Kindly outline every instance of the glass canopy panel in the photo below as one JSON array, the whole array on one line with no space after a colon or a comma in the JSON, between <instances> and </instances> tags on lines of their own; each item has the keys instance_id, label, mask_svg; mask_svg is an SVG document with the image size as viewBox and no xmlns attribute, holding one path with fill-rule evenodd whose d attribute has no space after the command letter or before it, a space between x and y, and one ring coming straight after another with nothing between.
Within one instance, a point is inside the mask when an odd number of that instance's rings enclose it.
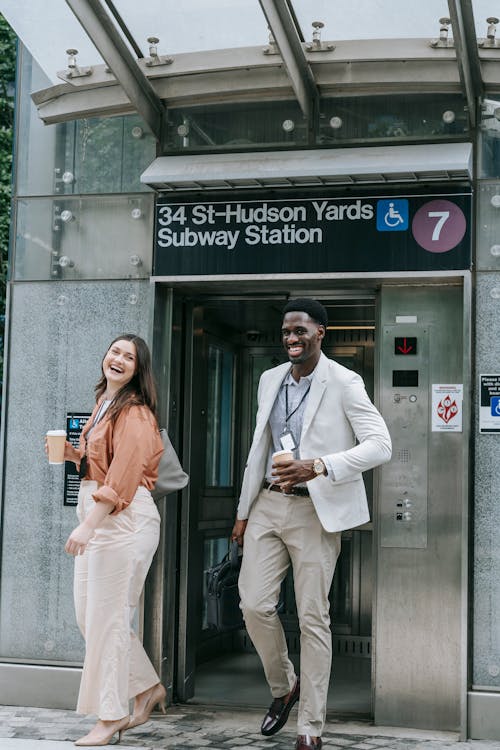
<instances>
[{"instance_id":1,"label":"glass canopy panel","mask_svg":"<svg viewBox=\"0 0 500 750\"><path fill-rule=\"evenodd\" d=\"M500 7L498 2L491 2L491 0L472 0L472 5L474 16L476 34L479 39L484 39L487 35L488 24L487 19L493 16L500 17ZM498 38L500 32L500 28L497 37Z\"/></svg>"},{"instance_id":2,"label":"glass canopy panel","mask_svg":"<svg viewBox=\"0 0 500 750\"><path fill-rule=\"evenodd\" d=\"M293 0L293 6L305 40L311 42L312 30L311 22L320 21L326 25L322 31L322 41L331 41L394 38L437 38L439 34L439 18L449 17L448 0L421 0L417 3L401 3L401 0L359 0L354 4L349 0Z\"/></svg>"},{"instance_id":3,"label":"glass canopy panel","mask_svg":"<svg viewBox=\"0 0 500 750\"><path fill-rule=\"evenodd\" d=\"M65 70L67 66L66 50L70 48L78 50L78 65L83 66L102 64L103 60L95 47L64 0L44 0L44 2L33 2L33 0L0 0L0 11L53 84L62 82L57 76L57 71Z\"/></svg>"},{"instance_id":4,"label":"glass canopy panel","mask_svg":"<svg viewBox=\"0 0 500 750\"><path fill-rule=\"evenodd\" d=\"M258 0L214 0L209 3L204 0L153 0L138 5L136 0L114 0L114 5L143 54L148 55L147 37L154 36L160 38L159 53L166 54L266 45L268 38L267 24ZM291 0L303 35L307 42L311 40L313 21L322 21L325 25L322 35L323 40L334 41L377 38L400 39L415 37L434 39L439 36L439 18L449 16L448 0L421 0L414 4L403 4L398 0L358 0L354 11L351 0ZM71 48L79 49L78 62L81 66L98 64L104 62L64 0L46 0L42 3L31 0L0 0L0 10L52 82L58 82L57 71L65 69L67 60L65 50ZM492 14L491 0L473 0L476 32L480 38L486 35L486 18Z\"/></svg>"},{"instance_id":5,"label":"glass canopy panel","mask_svg":"<svg viewBox=\"0 0 500 750\"><path fill-rule=\"evenodd\" d=\"M148 54L147 38L153 36L159 38L158 53L168 55L178 53L261 45L267 45L269 35L265 18L261 10L258 0L184 0L148 0L138 6L136 0L114 0L114 6L122 18L144 55Z\"/></svg>"}]
</instances>

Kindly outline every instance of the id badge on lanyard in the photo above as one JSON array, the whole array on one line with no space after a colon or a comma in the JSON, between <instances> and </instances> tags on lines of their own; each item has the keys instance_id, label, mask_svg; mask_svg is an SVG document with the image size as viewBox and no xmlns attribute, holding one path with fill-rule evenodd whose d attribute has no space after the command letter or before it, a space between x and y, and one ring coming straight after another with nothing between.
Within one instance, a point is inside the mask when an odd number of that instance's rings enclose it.
<instances>
[{"instance_id":1,"label":"id badge on lanyard","mask_svg":"<svg viewBox=\"0 0 500 750\"><path fill-rule=\"evenodd\" d=\"M285 427L280 437L280 443L283 450L295 451L297 447L295 438L292 432L286 427Z\"/></svg>"}]
</instances>

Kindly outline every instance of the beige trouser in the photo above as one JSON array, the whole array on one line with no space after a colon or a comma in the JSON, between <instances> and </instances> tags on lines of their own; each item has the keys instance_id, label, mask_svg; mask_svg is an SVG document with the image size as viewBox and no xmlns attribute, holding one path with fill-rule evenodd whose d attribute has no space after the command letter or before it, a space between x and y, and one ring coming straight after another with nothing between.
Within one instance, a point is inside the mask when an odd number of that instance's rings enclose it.
<instances>
[{"instance_id":1,"label":"beige trouser","mask_svg":"<svg viewBox=\"0 0 500 750\"><path fill-rule=\"evenodd\" d=\"M309 497L287 496L263 489L252 506L244 538L244 551L239 583L241 603L247 630L262 662L267 680L274 698L286 695L292 688L296 679L293 665L290 661L284 631L276 610L281 586L291 562L294 576L295 595L301 635L300 700L298 714L298 734L321 736L325 721L332 652L328 596L341 544L341 533L326 533L321 524Z\"/></svg>"},{"instance_id":2,"label":"beige trouser","mask_svg":"<svg viewBox=\"0 0 500 750\"><path fill-rule=\"evenodd\" d=\"M85 639L86 649L77 708L77 713L94 714L104 720L121 719L129 713L129 699L160 682L158 676L131 626L132 619L140 598L146 576L159 541L160 517L149 491L140 486L130 505L118 514L107 516L95 533L84 554L75 558L74 595L77 623ZM81 481L77 512L78 518L82 520L95 503L91 495L97 488L96 481Z\"/></svg>"}]
</instances>

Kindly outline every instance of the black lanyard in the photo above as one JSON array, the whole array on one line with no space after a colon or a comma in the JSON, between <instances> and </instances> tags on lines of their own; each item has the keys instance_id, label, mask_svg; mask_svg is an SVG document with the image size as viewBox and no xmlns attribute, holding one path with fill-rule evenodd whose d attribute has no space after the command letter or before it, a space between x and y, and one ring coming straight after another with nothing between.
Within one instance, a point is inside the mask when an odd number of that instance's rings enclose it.
<instances>
[{"instance_id":1,"label":"black lanyard","mask_svg":"<svg viewBox=\"0 0 500 750\"><path fill-rule=\"evenodd\" d=\"M308 387L302 396L299 402L293 411L288 414L288 382L285 386L285 427L287 427L289 419L297 412L300 407L307 396L311 387L310 382Z\"/></svg>"}]
</instances>

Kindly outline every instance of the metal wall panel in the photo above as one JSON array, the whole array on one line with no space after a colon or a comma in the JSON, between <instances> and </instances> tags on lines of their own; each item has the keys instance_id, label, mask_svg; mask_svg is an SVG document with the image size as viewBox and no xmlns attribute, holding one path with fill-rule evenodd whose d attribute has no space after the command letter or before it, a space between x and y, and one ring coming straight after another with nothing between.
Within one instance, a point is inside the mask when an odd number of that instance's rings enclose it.
<instances>
[{"instance_id":1,"label":"metal wall panel","mask_svg":"<svg viewBox=\"0 0 500 750\"><path fill-rule=\"evenodd\" d=\"M374 700L376 723L448 730L459 730L466 686L464 680L466 653L465 625L462 605L467 593L461 564L464 552L462 548L467 467L462 461L468 438L467 420L463 424L463 432L431 431L432 384L460 384L469 378L463 370L463 339L462 288L450 286L434 287L391 286L381 288L380 327L392 341L382 342L379 359L380 403L393 438L393 460L379 470L376 540L377 573L375 619ZM393 340L400 319L402 336L412 333L423 346L428 337L428 357L417 357L412 368L418 371L427 394L420 394L421 387L393 387L391 370L394 366ZM413 460L427 464L427 477L421 476L422 485L412 497L419 507L419 522L412 525L396 520L396 503L420 470ZM418 395L415 407L422 401L427 408L411 411L409 402L403 419L393 413L402 406L393 399L398 395ZM391 519L383 513L391 505Z\"/></svg>"}]
</instances>

